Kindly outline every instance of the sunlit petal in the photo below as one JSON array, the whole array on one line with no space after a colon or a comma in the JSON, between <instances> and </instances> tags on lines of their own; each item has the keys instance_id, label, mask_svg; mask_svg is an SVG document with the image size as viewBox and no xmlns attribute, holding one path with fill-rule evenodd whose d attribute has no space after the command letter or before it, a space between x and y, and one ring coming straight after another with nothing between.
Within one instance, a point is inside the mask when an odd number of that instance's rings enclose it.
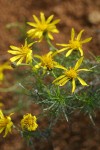
<instances>
[{"instance_id":1,"label":"sunlit petal","mask_svg":"<svg viewBox=\"0 0 100 150\"><path fill-rule=\"evenodd\" d=\"M39 24L40 22L36 16L34 14L33 17L36 23Z\"/></svg>"},{"instance_id":2,"label":"sunlit petal","mask_svg":"<svg viewBox=\"0 0 100 150\"><path fill-rule=\"evenodd\" d=\"M11 49L19 51L21 49L15 46L10 45L12 46L10 46Z\"/></svg>"},{"instance_id":3,"label":"sunlit petal","mask_svg":"<svg viewBox=\"0 0 100 150\"><path fill-rule=\"evenodd\" d=\"M18 60L16 64L18 65L21 64L24 58L25 57L22 57L19 59L19 62Z\"/></svg>"},{"instance_id":4,"label":"sunlit petal","mask_svg":"<svg viewBox=\"0 0 100 150\"><path fill-rule=\"evenodd\" d=\"M60 53L68 49L69 48L63 48L59 50L58 49L57 53Z\"/></svg>"},{"instance_id":5,"label":"sunlit petal","mask_svg":"<svg viewBox=\"0 0 100 150\"><path fill-rule=\"evenodd\" d=\"M92 40L92 37L86 39L80 42L83 44L89 42Z\"/></svg>"},{"instance_id":6,"label":"sunlit petal","mask_svg":"<svg viewBox=\"0 0 100 150\"><path fill-rule=\"evenodd\" d=\"M45 18L44 13L41 12L40 14L41 22L44 23L45 23Z\"/></svg>"},{"instance_id":7,"label":"sunlit petal","mask_svg":"<svg viewBox=\"0 0 100 150\"><path fill-rule=\"evenodd\" d=\"M63 46L66 47L71 45L69 44L57 44L59 43L55 44L59 46Z\"/></svg>"},{"instance_id":8,"label":"sunlit petal","mask_svg":"<svg viewBox=\"0 0 100 150\"><path fill-rule=\"evenodd\" d=\"M81 30L78 35L77 38L78 41L80 41L82 34L84 31L85 30Z\"/></svg>"},{"instance_id":9,"label":"sunlit petal","mask_svg":"<svg viewBox=\"0 0 100 150\"><path fill-rule=\"evenodd\" d=\"M52 83L58 82L60 80L66 77L64 76L66 75L62 75L60 76L53 81Z\"/></svg>"},{"instance_id":10,"label":"sunlit petal","mask_svg":"<svg viewBox=\"0 0 100 150\"><path fill-rule=\"evenodd\" d=\"M18 56L15 56L11 58L10 59L11 62L13 62L17 60L22 56L20 55L16 55Z\"/></svg>"},{"instance_id":11,"label":"sunlit petal","mask_svg":"<svg viewBox=\"0 0 100 150\"><path fill-rule=\"evenodd\" d=\"M84 69L78 69L77 72L84 71L91 71L91 70L83 68Z\"/></svg>"},{"instance_id":12,"label":"sunlit petal","mask_svg":"<svg viewBox=\"0 0 100 150\"><path fill-rule=\"evenodd\" d=\"M74 28L72 28L71 33L71 40L73 41L75 36L75 32Z\"/></svg>"},{"instance_id":13,"label":"sunlit petal","mask_svg":"<svg viewBox=\"0 0 100 150\"><path fill-rule=\"evenodd\" d=\"M57 63L55 66L57 68L62 69L66 71L68 69L63 66Z\"/></svg>"},{"instance_id":14,"label":"sunlit petal","mask_svg":"<svg viewBox=\"0 0 100 150\"><path fill-rule=\"evenodd\" d=\"M46 22L47 24L51 22L54 16L55 15L51 15L47 20Z\"/></svg>"},{"instance_id":15,"label":"sunlit petal","mask_svg":"<svg viewBox=\"0 0 100 150\"><path fill-rule=\"evenodd\" d=\"M83 55L83 51L79 46L79 50L82 57Z\"/></svg>"},{"instance_id":16,"label":"sunlit petal","mask_svg":"<svg viewBox=\"0 0 100 150\"><path fill-rule=\"evenodd\" d=\"M66 52L66 57L67 57L72 53L73 49L69 50L68 50L67 54Z\"/></svg>"},{"instance_id":17,"label":"sunlit petal","mask_svg":"<svg viewBox=\"0 0 100 150\"><path fill-rule=\"evenodd\" d=\"M59 84L59 86L64 86L69 80L67 77L63 79L58 82L57 85Z\"/></svg>"},{"instance_id":18,"label":"sunlit petal","mask_svg":"<svg viewBox=\"0 0 100 150\"><path fill-rule=\"evenodd\" d=\"M75 80L74 78L72 81L72 94L74 92L76 87Z\"/></svg>"},{"instance_id":19,"label":"sunlit petal","mask_svg":"<svg viewBox=\"0 0 100 150\"><path fill-rule=\"evenodd\" d=\"M26 23L29 25L35 27L37 27L37 24L36 23L28 22Z\"/></svg>"},{"instance_id":20,"label":"sunlit petal","mask_svg":"<svg viewBox=\"0 0 100 150\"><path fill-rule=\"evenodd\" d=\"M0 111L0 118L3 118L4 116L1 110Z\"/></svg>"},{"instance_id":21,"label":"sunlit petal","mask_svg":"<svg viewBox=\"0 0 100 150\"><path fill-rule=\"evenodd\" d=\"M83 60L83 57L81 57L76 63L75 68L74 66L74 70L77 70L80 66Z\"/></svg>"},{"instance_id":22,"label":"sunlit petal","mask_svg":"<svg viewBox=\"0 0 100 150\"><path fill-rule=\"evenodd\" d=\"M52 41L54 39L52 35L49 33L48 32L48 36Z\"/></svg>"},{"instance_id":23,"label":"sunlit petal","mask_svg":"<svg viewBox=\"0 0 100 150\"><path fill-rule=\"evenodd\" d=\"M88 86L88 85L84 80L79 77L77 77L80 83L84 86Z\"/></svg>"}]
</instances>

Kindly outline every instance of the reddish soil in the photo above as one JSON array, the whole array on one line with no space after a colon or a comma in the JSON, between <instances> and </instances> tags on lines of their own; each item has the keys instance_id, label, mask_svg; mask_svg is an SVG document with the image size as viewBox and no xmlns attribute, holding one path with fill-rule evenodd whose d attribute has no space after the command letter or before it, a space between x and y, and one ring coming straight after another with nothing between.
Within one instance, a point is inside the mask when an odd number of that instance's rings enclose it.
<instances>
[{"instance_id":1,"label":"reddish soil","mask_svg":"<svg viewBox=\"0 0 100 150\"><path fill-rule=\"evenodd\" d=\"M14 23L18 22L23 25L27 21L33 21L32 14L39 16L40 12L44 12L47 17L52 14L54 14L56 18L60 18L61 20L57 27L60 31L60 34L54 35L55 41L54 43L65 43L69 41L71 28L74 27L78 33L81 29L86 29L83 35L83 39L84 38L92 36L93 40L84 47L86 54L90 51L95 55L100 55L100 48L99 50L100 42L100 1L98 0L53 0L55 1L47 0L19 0L16 1L12 0L0 0L0 29L1 27L0 34L0 63L9 59L9 55L7 51L10 45L18 45L22 44L23 40L19 40L20 34L19 29L15 28L8 29L7 27L9 23ZM68 124L66 121L59 121L54 129L55 133L50 136L52 136L51 140L44 140L36 139L34 142L36 150L52 150L51 142L53 145L53 149L56 150L100 150L100 117L98 112L94 121L96 125L94 127L88 117L83 115L75 114L72 118ZM30 150L34 148L29 148L21 136L15 131L5 139L0 135L0 150ZM1 93L3 101L5 105L4 108L9 109L13 106L15 106L18 97L13 97L14 94L9 93L5 94L6 93ZM6 86L11 86L13 83L11 75L7 71L7 81ZM39 109L37 106L32 106L32 109L30 109L30 112L37 114ZM14 119L16 123L22 116L22 111L20 115L16 114ZM43 52L46 51L46 45L42 46Z\"/></svg>"}]
</instances>

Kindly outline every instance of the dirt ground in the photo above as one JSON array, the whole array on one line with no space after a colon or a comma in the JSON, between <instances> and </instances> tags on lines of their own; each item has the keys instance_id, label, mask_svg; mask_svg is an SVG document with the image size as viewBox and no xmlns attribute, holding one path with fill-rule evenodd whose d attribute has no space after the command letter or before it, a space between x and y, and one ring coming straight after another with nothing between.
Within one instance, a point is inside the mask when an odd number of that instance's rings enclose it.
<instances>
[{"instance_id":1,"label":"dirt ground","mask_svg":"<svg viewBox=\"0 0 100 150\"><path fill-rule=\"evenodd\" d=\"M87 56L90 50L95 56L100 55L100 0L52 0L54 1L48 0L10 0L0 0L0 41L1 39L0 46L0 63L9 59L9 55L7 51L10 45L18 45L22 44L23 40L19 40L20 33L18 29L14 28L9 28L9 24L18 22L22 25L27 21L33 21L32 14L39 16L40 12L44 12L47 17L54 13L55 19L59 19L61 20L57 27L60 31L60 33L54 36L56 43L65 43L69 40L71 28L74 27L77 33L82 29L86 30L83 35L83 39L92 36L93 40L84 47ZM54 129L55 133L51 135L52 137L52 142L46 140L42 140L36 139L34 142L36 150L52 150L51 146L51 142L54 150L100 150L100 118L99 111L94 119L96 125L94 127L93 125L88 117L84 115L80 115L76 113L72 118L68 124L66 121L59 121ZM27 147L27 145L23 139L18 133L14 131L15 132L4 139L0 134L0 150L31 150L32 148ZM4 104L6 109L10 109L14 104L17 98L13 101L13 96L10 92L5 95L5 93L1 93ZM33 106L34 110L33 113L38 114L37 106ZM11 75L7 75L8 81L11 81L12 79ZM46 51L46 45L42 46L43 52ZM15 120L21 119L19 118L21 117L16 115Z\"/></svg>"}]
</instances>

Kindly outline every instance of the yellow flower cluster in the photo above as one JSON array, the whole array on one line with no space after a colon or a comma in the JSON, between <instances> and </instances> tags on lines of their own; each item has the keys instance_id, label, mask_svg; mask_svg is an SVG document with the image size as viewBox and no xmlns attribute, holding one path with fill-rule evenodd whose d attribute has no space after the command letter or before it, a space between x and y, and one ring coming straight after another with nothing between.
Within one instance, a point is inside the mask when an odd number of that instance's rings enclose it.
<instances>
[{"instance_id":1,"label":"yellow flower cluster","mask_svg":"<svg viewBox=\"0 0 100 150\"><path fill-rule=\"evenodd\" d=\"M14 113L12 113L8 116L4 116L3 112L2 111L1 109L0 112L0 133L1 133L5 130L4 136L2 137L6 137L8 133L11 133L13 127L15 127L13 121L12 123L11 115ZM32 115L28 113L29 114L24 115L22 120L21 121L21 127L22 131L26 130L31 131L35 131L37 129L38 125L36 121L37 121L37 120L36 116L32 116Z\"/></svg>"},{"instance_id":2,"label":"yellow flower cluster","mask_svg":"<svg viewBox=\"0 0 100 150\"><path fill-rule=\"evenodd\" d=\"M84 40L81 39L82 34L84 31L85 30L81 30L77 36L76 38L75 36L75 32L74 28L72 28L71 33L71 39L70 39L68 44L56 44L58 45L64 47L58 50L56 48L55 51L50 51L42 56L35 54L33 59L32 49L31 47L35 42L28 44L27 40L25 40L25 45L20 47L10 46L11 50L8 50L8 52L14 55L16 55L10 59L12 63L13 62L16 62L17 65L21 64L25 59L25 63L27 64L27 63L31 65L34 71L37 70L39 70L41 67L43 70L43 74L47 73L46 72L46 71L50 71L54 69L54 68L58 68L64 70L63 74L55 79L52 83L61 86L65 85L68 81L71 81L72 83L72 94L75 90L76 86L75 82L77 78L83 86L87 86L87 83L82 79L79 76L80 71L90 71L86 68L80 69L79 68L83 60L84 53L83 52L83 47L82 49L83 44L87 43L87 42L91 41L92 38L87 38ZM40 43L44 37L48 43L48 39L49 39L49 44L52 45L50 42L53 38L52 34L50 33L57 33L59 32L57 28L56 29L56 25L59 21L59 19L52 21L52 20L54 16L52 15L46 19L44 15L45 14L41 12L40 15L40 21L34 14L33 17L35 22L28 22L28 26L29 25L33 27L33 29L31 29L27 32L29 37L32 37L32 39L38 38ZM72 52L77 50L78 51L80 52L80 57L76 63L76 64L74 67L70 66L70 68L66 68L54 60L54 56L66 50L67 50L67 52L65 56L68 57ZM39 61L39 62L37 61L38 59ZM35 61L35 65L34 63Z\"/></svg>"}]
</instances>

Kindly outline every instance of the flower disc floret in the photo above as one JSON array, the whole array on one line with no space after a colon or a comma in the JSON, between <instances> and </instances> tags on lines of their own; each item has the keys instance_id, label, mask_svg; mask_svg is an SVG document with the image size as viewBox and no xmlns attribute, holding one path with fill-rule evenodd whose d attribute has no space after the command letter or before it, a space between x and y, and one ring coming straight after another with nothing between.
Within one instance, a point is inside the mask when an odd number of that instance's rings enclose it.
<instances>
[{"instance_id":1,"label":"flower disc floret","mask_svg":"<svg viewBox=\"0 0 100 150\"><path fill-rule=\"evenodd\" d=\"M49 70L52 70L54 68L54 64L55 64L53 60L51 55L47 56L49 55L44 55L42 56L41 57L42 61L41 66L46 67L48 71Z\"/></svg>"},{"instance_id":2,"label":"flower disc floret","mask_svg":"<svg viewBox=\"0 0 100 150\"><path fill-rule=\"evenodd\" d=\"M65 74L67 77L73 79L71 78L76 78L78 74L77 73L73 68L70 68L69 70L65 72Z\"/></svg>"},{"instance_id":3,"label":"flower disc floret","mask_svg":"<svg viewBox=\"0 0 100 150\"><path fill-rule=\"evenodd\" d=\"M36 116L32 116L32 115L28 113L29 114L24 115L22 120L21 121L21 126L22 130L35 131L37 128L38 127L37 120Z\"/></svg>"},{"instance_id":4,"label":"flower disc floret","mask_svg":"<svg viewBox=\"0 0 100 150\"><path fill-rule=\"evenodd\" d=\"M44 72L43 71L44 75L46 71L51 71L52 69L60 67L60 66L56 61L55 62L53 58L57 53L58 52L53 52L52 51L48 52L48 53L41 56L39 55L34 55L34 57L38 58L40 61L41 62L36 64L38 65L35 65L36 70L37 69L42 68Z\"/></svg>"},{"instance_id":5,"label":"flower disc floret","mask_svg":"<svg viewBox=\"0 0 100 150\"><path fill-rule=\"evenodd\" d=\"M69 42L71 49L72 49L76 50L80 48L78 47L82 48L82 44L78 41L77 40L73 41L70 40Z\"/></svg>"}]
</instances>

